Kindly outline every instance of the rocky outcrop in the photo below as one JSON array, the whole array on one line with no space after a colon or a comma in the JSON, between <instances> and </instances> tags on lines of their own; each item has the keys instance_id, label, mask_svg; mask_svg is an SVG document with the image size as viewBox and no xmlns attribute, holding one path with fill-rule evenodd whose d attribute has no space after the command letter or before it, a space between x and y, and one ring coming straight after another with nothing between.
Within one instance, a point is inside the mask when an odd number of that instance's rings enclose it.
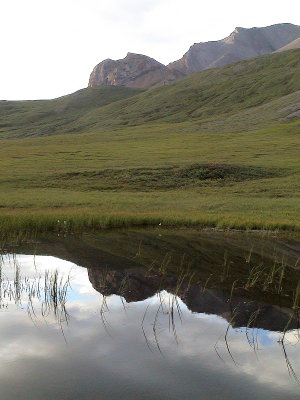
<instances>
[{"instance_id":1,"label":"rocky outcrop","mask_svg":"<svg viewBox=\"0 0 300 400\"><path fill-rule=\"evenodd\" d=\"M170 70L166 66L151 58L144 55L129 53L124 59L118 60L114 60L108 59L103 61L95 67L90 77L89 84L90 87L101 86L122 86L138 88L144 88L168 84L183 76L183 74L177 71Z\"/></svg>"},{"instance_id":2,"label":"rocky outcrop","mask_svg":"<svg viewBox=\"0 0 300 400\"><path fill-rule=\"evenodd\" d=\"M279 24L266 27L246 29L239 27L234 30L227 38L217 41L201 43L195 43L181 59L170 64L168 68L180 71L185 74L189 74L210 68L219 67L238 61L272 53L286 46L287 51L292 44L291 43L300 38L300 27L292 24Z\"/></svg>"}]
</instances>

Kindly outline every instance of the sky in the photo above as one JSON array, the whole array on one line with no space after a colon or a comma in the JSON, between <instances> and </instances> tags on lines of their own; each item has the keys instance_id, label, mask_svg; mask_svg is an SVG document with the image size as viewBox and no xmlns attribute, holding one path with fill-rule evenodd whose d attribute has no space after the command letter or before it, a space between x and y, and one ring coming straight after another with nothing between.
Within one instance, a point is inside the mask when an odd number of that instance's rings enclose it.
<instances>
[{"instance_id":1,"label":"sky","mask_svg":"<svg viewBox=\"0 0 300 400\"><path fill-rule=\"evenodd\" d=\"M1 39L0 66L0 99L11 100L53 98L70 93L87 86L90 73L95 65L107 58L118 59L125 57L128 52L146 54L165 64L180 59L193 43L221 39L227 36L238 26L249 28L255 26L265 26L277 23L288 22L300 25L300 0L270 1L212 0L208 1L194 0L38 0L0 0L0 35Z\"/></svg>"}]
</instances>

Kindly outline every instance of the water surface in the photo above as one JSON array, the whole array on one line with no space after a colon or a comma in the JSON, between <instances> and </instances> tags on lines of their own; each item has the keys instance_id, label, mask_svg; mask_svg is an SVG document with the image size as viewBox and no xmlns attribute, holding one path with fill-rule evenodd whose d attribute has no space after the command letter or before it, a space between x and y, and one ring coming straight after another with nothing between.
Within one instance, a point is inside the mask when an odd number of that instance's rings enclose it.
<instances>
[{"instance_id":1,"label":"water surface","mask_svg":"<svg viewBox=\"0 0 300 400\"><path fill-rule=\"evenodd\" d=\"M265 284L256 282L257 287L242 288L242 274L248 264L250 271L263 260L267 275L275 258L287 264L289 268L297 263L298 244L268 238L264 240L249 237L217 236L181 233L173 234L159 231L122 233L87 238L49 237L15 247L15 255L6 249L1 259L0 364L1 399L200 399L299 399L300 350L297 320L289 318L294 312L287 299L292 296L291 283L297 276L285 269L286 286L281 295L274 295L280 279L264 289Z\"/></svg>"}]
</instances>

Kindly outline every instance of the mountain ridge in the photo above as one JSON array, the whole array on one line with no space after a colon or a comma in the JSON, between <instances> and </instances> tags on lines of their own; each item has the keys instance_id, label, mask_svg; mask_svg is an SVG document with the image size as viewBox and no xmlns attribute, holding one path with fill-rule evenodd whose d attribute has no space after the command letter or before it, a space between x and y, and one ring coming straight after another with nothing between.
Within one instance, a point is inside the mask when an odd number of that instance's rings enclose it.
<instances>
[{"instance_id":1,"label":"mountain ridge","mask_svg":"<svg viewBox=\"0 0 300 400\"><path fill-rule=\"evenodd\" d=\"M272 25L265 27L244 28L238 27L226 38L216 41L197 43L191 46L187 53L179 60L168 64L169 68L173 68L187 74L198 72L210 68L221 67L234 62L248 59L263 55L270 54L276 51L292 42L296 39L300 38L300 26L286 23Z\"/></svg>"},{"instance_id":2,"label":"mountain ridge","mask_svg":"<svg viewBox=\"0 0 300 400\"><path fill-rule=\"evenodd\" d=\"M300 26L287 23L283 23L262 27L246 28L238 27L228 36L221 40L197 43L194 43L181 59L170 63L167 66L150 57L141 54L127 53L125 58L117 60L106 59L95 66L90 76L89 83L89 87L102 86L122 86L138 88L145 88L161 86L170 84L183 77L190 74L212 68L217 68L240 61L280 51L284 51L300 47Z\"/></svg>"}]
</instances>

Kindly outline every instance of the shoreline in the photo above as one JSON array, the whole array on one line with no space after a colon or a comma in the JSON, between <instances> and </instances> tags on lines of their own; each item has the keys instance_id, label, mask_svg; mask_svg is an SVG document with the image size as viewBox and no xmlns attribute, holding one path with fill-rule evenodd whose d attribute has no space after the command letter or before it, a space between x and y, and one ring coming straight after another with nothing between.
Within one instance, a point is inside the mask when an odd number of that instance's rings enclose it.
<instances>
[{"instance_id":1,"label":"shoreline","mask_svg":"<svg viewBox=\"0 0 300 400\"><path fill-rule=\"evenodd\" d=\"M245 220L227 217L209 218L201 217L192 218L181 216L161 216L155 215L151 216L137 215L120 215L116 214L106 215L86 213L87 214L62 213L57 212L49 214L12 214L0 215L0 238L12 237L20 235L33 235L45 233L78 234L90 232L100 232L104 230L133 229L141 228L146 229L160 228L165 229L194 229L203 231L222 232L247 232L265 235L266 234L286 235L291 236L300 237L300 223L296 225L279 222L267 221L257 221L249 219Z\"/></svg>"}]
</instances>

